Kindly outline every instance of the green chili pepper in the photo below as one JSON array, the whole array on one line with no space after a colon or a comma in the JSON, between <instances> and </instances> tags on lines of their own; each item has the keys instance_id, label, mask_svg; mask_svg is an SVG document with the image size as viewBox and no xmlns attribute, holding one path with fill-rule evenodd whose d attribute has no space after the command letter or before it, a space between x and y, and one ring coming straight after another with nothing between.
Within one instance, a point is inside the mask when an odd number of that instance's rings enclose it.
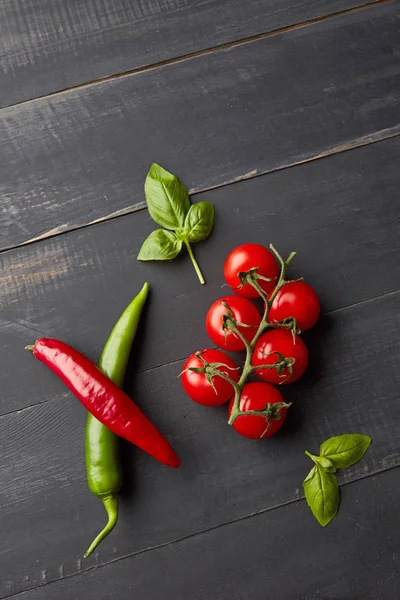
<instances>
[{"instance_id":1,"label":"green chili pepper","mask_svg":"<svg viewBox=\"0 0 400 600\"><path fill-rule=\"evenodd\" d=\"M87 421L86 434L86 469L89 488L104 504L108 517L108 521L105 527L94 540L85 554L85 559L93 552L98 545L112 530L117 522L118 514L118 499L117 494L122 485L122 472L119 460L119 450L118 437L89 413ZM117 385L122 387L129 356L140 318L148 293L148 286L146 282L141 291L125 310L115 325L103 350L98 367Z\"/></svg>"}]
</instances>

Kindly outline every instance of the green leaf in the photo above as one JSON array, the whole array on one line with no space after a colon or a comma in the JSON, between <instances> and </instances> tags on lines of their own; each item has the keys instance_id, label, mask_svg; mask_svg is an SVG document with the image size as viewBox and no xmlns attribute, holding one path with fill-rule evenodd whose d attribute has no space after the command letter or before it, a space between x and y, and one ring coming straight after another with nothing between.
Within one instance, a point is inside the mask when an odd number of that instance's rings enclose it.
<instances>
[{"instance_id":1,"label":"green leaf","mask_svg":"<svg viewBox=\"0 0 400 600\"><path fill-rule=\"evenodd\" d=\"M186 216L183 233L189 242L197 242L206 239L210 234L212 230L214 222L214 207L211 203L203 201L195 204L191 206L189 211Z\"/></svg>"},{"instance_id":2,"label":"green leaf","mask_svg":"<svg viewBox=\"0 0 400 600\"><path fill-rule=\"evenodd\" d=\"M333 437L325 441L320 447L320 452L321 456L326 457L338 468L344 468L352 465L359 461L364 455L371 442L371 438L368 436L360 434L346 434L334 437Z\"/></svg>"},{"instance_id":3,"label":"green leaf","mask_svg":"<svg viewBox=\"0 0 400 600\"><path fill-rule=\"evenodd\" d=\"M318 465L328 472L329 473L333 473L337 471L336 467L329 458L314 455L306 451L306 455L310 457L316 465Z\"/></svg>"},{"instance_id":4,"label":"green leaf","mask_svg":"<svg viewBox=\"0 0 400 600\"><path fill-rule=\"evenodd\" d=\"M159 229L152 232L144 242L141 248L138 256L138 260L146 261L153 260L170 260L176 257L182 248L182 241L178 239L175 233Z\"/></svg>"},{"instance_id":5,"label":"green leaf","mask_svg":"<svg viewBox=\"0 0 400 600\"><path fill-rule=\"evenodd\" d=\"M323 469L316 465L311 470L304 481L303 486L307 502L314 516L322 526L326 526L336 515L338 510L340 499L339 486L335 475L328 473Z\"/></svg>"},{"instance_id":6,"label":"green leaf","mask_svg":"<svg viewBox=\"0 0 400 600\"><path fill-rule=\"evenodd\" d=\"M185 218L190 208L190 204L188 192L186 188L179 180L176 176L170 173L157 164L153 164L146 178L144 189L149 212L153 220L158 224L166 229L173 230L184 227Z\"/></svg>"}]
</instances>

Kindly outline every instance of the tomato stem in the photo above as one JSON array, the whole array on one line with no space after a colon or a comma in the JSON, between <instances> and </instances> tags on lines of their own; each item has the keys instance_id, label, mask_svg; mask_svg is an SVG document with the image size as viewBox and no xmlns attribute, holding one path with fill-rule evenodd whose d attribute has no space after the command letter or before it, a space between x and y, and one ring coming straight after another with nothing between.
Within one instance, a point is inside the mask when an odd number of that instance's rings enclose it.
<instances>
[{"instance_id":1,"label":"tomato stem","mask_svg":"<svg viewBox=\"0 0 400 600\"><path fill-rule=\"evenodd\" d=\"M285 380L290 379L295 360L278 354L278 358L275 364L252 367L252 357L257 343L261 335L268 329L284 328L292 330L294 337L298 332L296 319L292 319L278 323L268 323L268 317L271 306L280 289L290 281L286 279L286 274L289 264L297 253L291 252L285 261L272 244L269 245L280 265L280 275L272 293L269 298L258 283L257 278L254 274L254 268L247 272L241 273L241 277L254 287L264 302L265 307L263 316L252 340L249 342L238 328L246 325L236 320L229 305L224 303L227 310L224 316L224 328L230 331L243 342L246 352L245 364L238 382L233 381L227 374L219 370L221 363L207 363L201 356L201 352L197 353L203 364L203 368L191 368L192 371L205 373L210 380L215 376L220 377L230 383L235 390L234 401L228 423L232 426L237 417L242 415L263 416L268 423L271 418L280 418L276 412L276 405L271 413L271 405L266 405L263 410L253 410L241 411L240 406L240 399L245 384L250 374L257 370L275 368L279 372L285 369L289 369L289 375ZM185 242L197 272L201 274L188 242ZM283 407L289 408L290 404L282 403L279 409Z\"/></svg>"},{"instance_id":2,"label":"tomato stem","mask_svg":"<svg viewBox=\"0 0 400 600\"><path fill-rule=\"evenodd\" d=\"M250 374L255 370L251 363L254 350L257 343L260 337L267 329L274 328L281 328L297 330L297 324L293 321L289 323L268 323L268 315L273 302L280 289L287 283L286 278L287 269L290 263L297 253L291 252L286 260L281 256L274 246L270 243L270 248L280 264L280 274L276 285L269 299L254 277L248 277L247 280L249 284L253 286L264 301L265 307L263 316L259 326L251 342L248 342L241 333L237 326L237 323L233 317L229 318L229 329L244 342L246 350L246 357L241 376L238 383L229 380L235 390L234 402L228 423L232 425L238 416L247 415L253 415L264 416L268 421L268 415L266 410L256 411L240 411L240 399L243 388ZM215 375L221 376L221 372L215 371ZM273 368L278 368L275 364ZM224 379L230 379L225 376Z\"/></svg>"}]
</instances>

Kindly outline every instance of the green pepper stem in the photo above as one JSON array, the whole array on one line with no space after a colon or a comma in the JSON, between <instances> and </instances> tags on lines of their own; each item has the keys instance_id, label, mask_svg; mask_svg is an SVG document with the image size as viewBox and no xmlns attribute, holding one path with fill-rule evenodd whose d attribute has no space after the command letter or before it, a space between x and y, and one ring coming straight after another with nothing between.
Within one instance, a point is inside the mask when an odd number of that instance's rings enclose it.
<instances>
[{"instance_id":1,"label":"green pepper stem","mask_svg":"<svg viewBox=\"0 0 400 600\"><path fill-rule=\"evenodd\" d=\"M186 240L184 242L186 246L187 250L192 262L201 284L205 284L205 281L203 275L197 262L194 256L190 243Z\"/></svg>"},{"instance_id":2,"label":"green pepper stem","mask_svg":"<svg viewBox=\"0 0 400 600\"><path fill-rule=\"evenodd\" d=\"M118 516L118 499L117 495L109 495L107 496L100 496L108 515L108 521L106 525L102 531L98 535L94 540L84 555L84 559L90 556L104 538L112 531L115 526L117 522Z\"/></svg>"}]
</instances>

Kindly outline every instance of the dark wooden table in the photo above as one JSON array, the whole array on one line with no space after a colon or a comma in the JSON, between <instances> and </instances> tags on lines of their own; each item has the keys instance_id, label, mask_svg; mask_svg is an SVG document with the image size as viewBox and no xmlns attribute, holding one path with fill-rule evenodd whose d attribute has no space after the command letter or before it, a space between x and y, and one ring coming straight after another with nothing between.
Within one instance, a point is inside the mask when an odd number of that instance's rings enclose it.
<instances>
[{"instance_id":1,"label":"dark wooden table","mask_svg":"<svg viewBox=\"0 0 400 600\"><path fill-rule=\"evenodd\" d=\"M103 599L124 600L280 600L345 599L398 600L400 596L400 392L400 235L400 3L395 0L200 0L85 0L0 0L0 222L1 226L0 401L0 597L26 600ZM221 295L223 258L236 244L248 241L274 244L284 253L299 252L293 272L313 285L321 298L323 315L317 327L306 336L312 361L305 377L284 392L293 403L285 429L273 439L255 444L239 436L226 425L226 408L206 409L188 400L176 378L186 355L209 344L203 324L208 305ZM85 561L82 553L104 522L103 506L87 490L84 463L85 411L56 379L23 350L40 335L60 337L97 361L112 324L146 279L151 285L151 295L126 382L127 390L170 438L185 463L180 470L170 471L136 449L123 445L126 484L122 494L120 523L94 556ZM144 204L143 181L153 161L178 174L197 200L209 200L217 207L213 237L194 248L208 282L200 287L187 256L170 263L140 263L135 260L142 242L154 227ZM323 439L345 432L368 433L374 441L364 460L340 475L342 502L338 516L325 530L314 520L303 497L302 481L311 465L303 450L317 451Z\"/></svg>"}]
</instances>

